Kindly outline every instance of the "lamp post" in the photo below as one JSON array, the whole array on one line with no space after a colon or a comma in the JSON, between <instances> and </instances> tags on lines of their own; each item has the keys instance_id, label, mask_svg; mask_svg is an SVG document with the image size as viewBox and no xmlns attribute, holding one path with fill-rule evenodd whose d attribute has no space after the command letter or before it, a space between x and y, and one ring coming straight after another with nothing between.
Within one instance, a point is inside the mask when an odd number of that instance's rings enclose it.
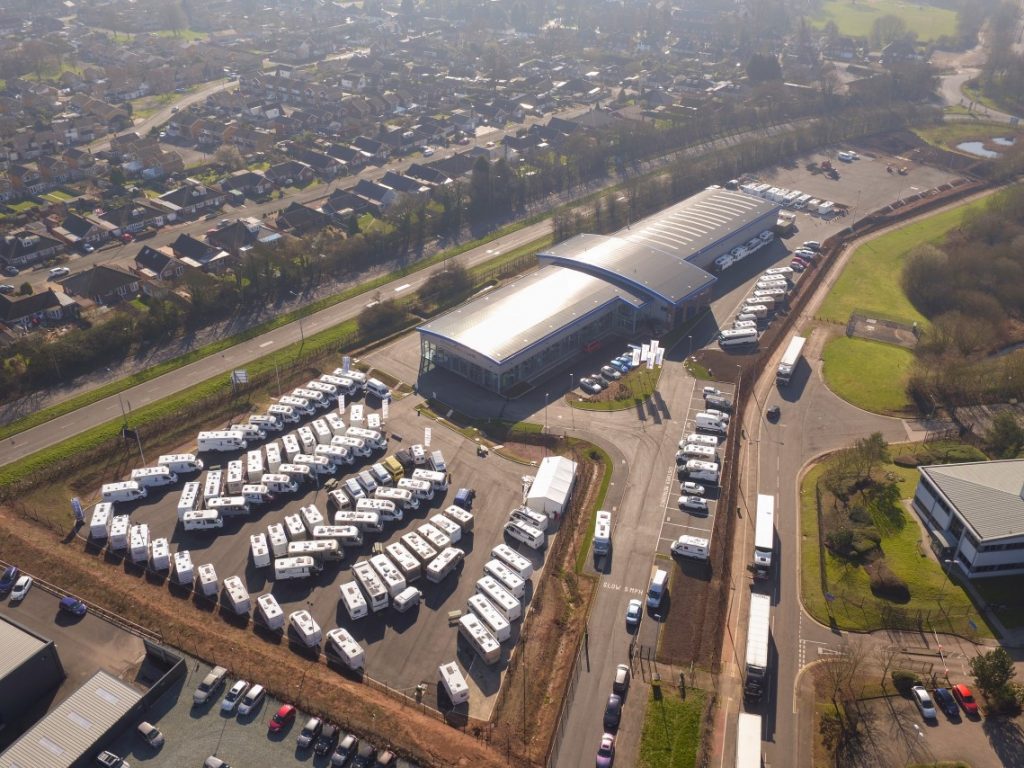
<instances>
[{"instance_id":1,"label":"lamp post","mask_svg":"<svg viewBox=\"0 0 1024 768\"><path fill-rule=\"evenodd\" d=\"M575 387L574 380L574 373L570 372L570 397L572 392ZM572 428L575 429L574 420L574 409L569 402L570 411Z\"/></svg>"},{"instance_id":2,"label":"lamp post","mask_svg":"<svg viewBox=\"0 0 1024 768\"><path fill-rule=\"evenodd\" d=\"M304 346L304 338L303 319L303 315L299 313L298 321L300 333L300 346ZM300 298L300 294L294 291L290 290L289 292L293 297ZM300 310L301 313L301 307Z\"/></svg>"}]
</instances>

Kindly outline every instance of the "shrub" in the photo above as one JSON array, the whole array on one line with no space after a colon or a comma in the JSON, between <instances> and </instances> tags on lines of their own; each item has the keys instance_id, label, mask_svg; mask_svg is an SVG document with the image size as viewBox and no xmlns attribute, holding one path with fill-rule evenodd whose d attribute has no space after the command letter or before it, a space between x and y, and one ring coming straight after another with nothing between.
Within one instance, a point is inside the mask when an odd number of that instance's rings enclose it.
<instances>
[{"instance_id":1,"label":"shrub","mask_svg":"<svg viewBox=\"0 0 1024 768\"><path fill-rule=\"evenodd\" d=\"M872 518L868 511L862 506L859 505L854 507L850 510L849 515L851 522L857 523L863 525L872 523Z\"/></svg>"},{"instance_id":2,"label":"shrub","mask_svg":"<svg viewBox=\"0 0 1024 768\"><path fill-rule=\"evenodd\" d=\"M845 528L831 532L826 535L825 540L826 546L834 553L840 556L847 557L850 553L854 535L852 530Z\"/></svg>"},{"instance_id":3,"label":"shrub","mask_svg":"<svg viewBox=\"0 0 1024 768\"><path fill-rule=\"evenodd\" d=\"M904 670L892 670L891 675L893 684L899 693L905 696L909 696L911 688L922 683L915 672Z\"/></svg>"},{"instance_id":4,"label":"shrub","mask_svg":"<svg viewBox=\"0 0 1024 768\"><path fill-rule=\"evenodd\" d=\"M902 455L894 458L893 463L898 466L908 468L914 468L920 465L920 461L918 457L914 455Z\"/></svg>"},{"instance_id":5,"label":"shrub","mask_svg":"<svg viewBox=\"0 0 1024 768\"><path fill-rule=\"evenodd\" d=\"M862 559L879 549L880 541L880 536L874 529L856 529L850 547L852 555Z\"/></svg>"},{"instance_id":6,"label":"shrub","mask_svg":"<svg viewBox=\"0 0 1024 768\"><path fill-rule=\"evenodd\" d=\"M884 560L879 560L866 567L870 580L870 587L873 594L877 597L899 603L909 602L911 596L909 588L906 583L891 570Z\"/></svg>"}]
</instances>

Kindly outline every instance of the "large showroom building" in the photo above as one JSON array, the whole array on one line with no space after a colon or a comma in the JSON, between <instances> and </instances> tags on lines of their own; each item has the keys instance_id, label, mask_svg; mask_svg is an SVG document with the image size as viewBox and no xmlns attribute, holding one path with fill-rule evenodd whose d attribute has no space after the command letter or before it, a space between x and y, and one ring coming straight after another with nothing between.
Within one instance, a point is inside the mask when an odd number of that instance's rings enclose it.
<instances>
[{"instance_id":1,"label":"large showroom building","mask_svg":"<svg viewBox=\"0 0 1024 768\"><path fill-rule=\"evenodd\" d=\"M555 367L570 362L613 333L629 339L664 332L685 321L705 307L715 278L710 272L715 259L773 227L779 207L762 199L713 187L611 235L579 235L538 254L540 268L499 289L475 299L421 326L421 375L440 367L454 372L491 391L506 394L524 391Z\"/></svg>"}]
</instances>

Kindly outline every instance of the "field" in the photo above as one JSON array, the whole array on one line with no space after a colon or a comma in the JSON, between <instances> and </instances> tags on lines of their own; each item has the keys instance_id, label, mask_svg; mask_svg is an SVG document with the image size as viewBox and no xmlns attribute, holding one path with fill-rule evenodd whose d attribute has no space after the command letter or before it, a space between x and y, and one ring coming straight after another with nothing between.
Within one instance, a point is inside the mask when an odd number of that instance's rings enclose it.
<instances>
[{"instance_id":1,"label":"field","mask_svg":"<svg viewBox=\"0 0 1024 768\"><path fill-rule=\"evenodd\" d=\"M681 698L677 689L670 685L661 685L660 694L653 693L648 701L640 747L640 768L694 768L700 743L701 723L706 695L698 689L687 689L685 698ZM635 681L632 695L636 697L642 690L639 681Z\"/></svg>"},{"instance_id":2,"label":"field","mask_svg":"<svg viewBox=\"0 0 1024 768\"><path fill-rule=\"evenodd\" d=\"M913 352L905 348L859 338L851 338L844 335L833 339L826 344L823 353L824 365L823 372L827 385L836 395L865 410L881 413L899 413L911 405L905 390L913 360Z\"/></svg>"},{"instance_id":3,"label":"field","mask_svg":"<svg viewBox=\"0 0 1024 768\"><path fill-rule=\"evenodd\" d=\"M955 151L955 146L961 142L974 140L987 142L996 137L1019 137L1019 132L1003 124L980 120L975 121L955 122L910 129L919 137L930 144Z\"/></svg>"},{"instance_id":4,"label":"field","mask_svg":"<svg viewBox=\"0 0 1024 768\"><path fill-rule=\"evenodd\" d=\"M876 598L871 592L868 575L863 567L849 563L827 551L819 556L819 531L815 487L825 468L820 463L804 476L801 487L801 590L803 607L818 621L825 624L835 623L839 628L852 631L873 631L884 627L883 612L888 608L899 608L908 615L917 616L940 632L951 632L965 636L978 635L991 636L990 630L978 615L965 591L954 581L948 579L937 562L924 552L928 545L923 531L912 512L905 511L904 525L883 531L881 546L887 564L908 586L911 597L908 603L900 605ZM918 471L890 465L883 466L883 471L897 476L903 499L911 498L916 488ZM825 600L826 591L835 597L831 605ZM977 632L968 625L968 617L977 624ZM823 580L821 570L822 560L826 571Z\"/></svg>"},{"instance_id":5,"label":"field","mask_svg":"<svg viewBox=\"0 0 1024 768\"><path fill-rule=\"evenodd\" d=\"M841 34L859 37L870 37L874 20L885 15L893 15L903 19L909 30L916 33L918 42L930 42L943 36L956 34L956 13L948 9L933 7L920 2L909 3L898 0L861 0L854 2L847 0L824 0L820 10L812 19L817 26L823 26L829 20L835 22Z\"/></svg>"}]
</instances>

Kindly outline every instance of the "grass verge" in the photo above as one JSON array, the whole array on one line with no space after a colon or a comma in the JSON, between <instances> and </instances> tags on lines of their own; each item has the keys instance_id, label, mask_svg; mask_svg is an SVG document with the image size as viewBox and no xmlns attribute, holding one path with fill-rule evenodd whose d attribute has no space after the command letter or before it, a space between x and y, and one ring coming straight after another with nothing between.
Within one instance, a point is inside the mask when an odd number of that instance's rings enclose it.
<instances>
[{"instance_id":1,"label":"grass verge","mask_svg":"<svg viewBox=\"0 0 1024 768\"><path fill-rule=\"evenodd\" d=\"M639 764L640 768L694 768L700 746L702 721L706 698L705 692L692 688L687 689L686 698L681 698L678 689L664 684L650 694L641 736ZM639 692L634 688L633 695Z\"/></svg>"},{"instance_id":2,"label":"grass verge","mask_svg":"<svg viewBox=\"0 0 1024 768\"><path fill-rule=\"evenodd\" d=\"M597 453L600 461L603 465L603 473L601 483L599 487L594 507L589 516L587 523L587 529L577 553L575 565L575 571L578 575L583 572L593 537L596 520L596 511L602 509L611 480L613 470L613 466L610 456L602 449L596 446L591 446L591 453Z\"/></svg>"},{"instance_id":3,"label":"grass verge","mask_svg":"<svg viewBox=\"0 0 1024 768\"><path fill-rule=\"evenodd\" d=\"M880 413L900 413L911 405L906 389L914 356L912 351L905 348L865 339L848 337L844 335L830 340L825 346L823 352L823 374L827 385L836 395L856 406L869 411Z\"/></svg>"},{"instance_id":4,"label":"grass verge","mask_svg":"<svg viewBox=\"0 0 1024 768\"><path fill-rule=\"evenodd\" d=\"M580 410L599 411L617 411L635 407L647 401L657 388L661 373L662 367L657 365L652 373L643 365L624 374L620 380L612 382L609 388L596 395L597 400L585 400L577 397L574 390L565 397L569 406Z\"/></svg>"},{"instance_id":5,"label":"grass verge","mask_svg":"<svg viewBox=\"0 0 1024 768\"><path fill-rule=\"evenodd\" d=\"M928 4L902 2L902 0L868 0L852 4L849 0L825 0L820 6L820 10L811 17L816 26L823 26L830 20L835 23L841 34L858 37L870 37L875 20L886 15L897 16L905 22L908 31L914 33L918 42L930 42L944 36L953 36L956 31L956 11Z\"/></svg>"},{"instance_id":6,"label":"grass verge","mask_svg":"<svg viewBox=\"0 0 1024 768\"><path fill-rule=\"evenodd\" d=\"M854 311L873 313L909 324L916 321L925 329L929 326L928 320L912 306L900 286L900 277L904 260L909 251L921 244L939 241L950 230L959 226L967 212L987 206L987 198L983 198L919 220L864 243L853 253L819 311L818 316L829 321L845 325Z\"/></svg>"},{"instance_id":7,"label":"grass verge","mask_svg":"<svg viewBox=\"0 0 1024 768\"><path fill-rule=\"evenodd\" d=\"M966 636L992 637L992 632L979 616L967 594L958 583L949 579L938 564L927 553L928 542L913 513L905 510L905 525L884 530L880 546L890 569L907 584L911 596L909 602L899 605L875 597L871 592L869 576L864 568L819 549L819 529L815 488L825 469L824 463L814 466L804 477L801 484L801 596L804 608L818 621L826 625L834 623L842 630L866 632L885 628L884 612L892 608L898 608L939 632L948 632ZM905 500L913 496L919 471L886 464L880 471L898 476L901 495ZM825 597L826 591L834 596L831 606ZM971 629L967 619L973 620L978 630ZM826 572L822 578L822 562Z\"/></svg>"}]
</instances>

